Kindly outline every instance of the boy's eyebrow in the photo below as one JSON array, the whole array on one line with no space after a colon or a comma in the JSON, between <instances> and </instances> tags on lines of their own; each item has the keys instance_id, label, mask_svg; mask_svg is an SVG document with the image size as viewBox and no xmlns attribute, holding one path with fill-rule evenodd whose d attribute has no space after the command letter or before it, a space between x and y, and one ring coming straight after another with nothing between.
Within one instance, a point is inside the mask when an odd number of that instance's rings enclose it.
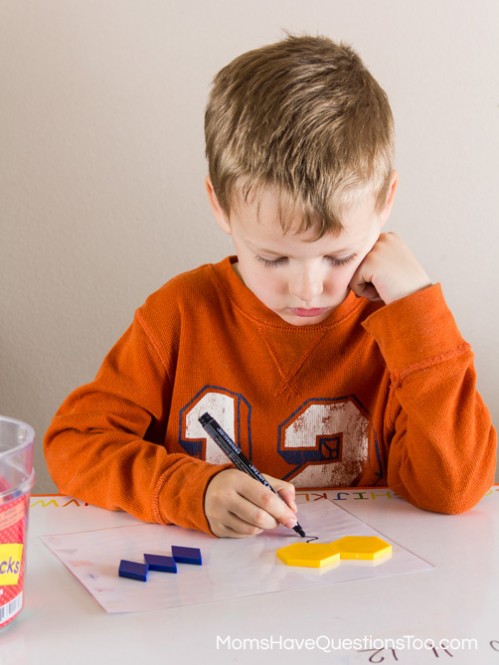
<instances>
[{"instance_id":1,"label":"boy's eyebrow","mask_svg":"<svg viewBox=\"0 0 499 665\"><path fill-rule=\"evenodd\" d=\"M259 248L253 247L253 248L255 252L272 256L282 256L285 254L282 252L277 252L263 248Z\"/></svg>"},{"instance_id":2,"label":"boy's eyebrow","mask_svg":"<svg viewBox=\"0 0 499 665\"><path fill-rule=\"evenodd\" d=\"M343 255L347 256L351 254L356 254L357 250L350 248L341 248L343 249L338 249L331 252L326 252L327 256ZM284 252L277 252L269 249L261 248L257 248L255 245L251 248L258 253L259 253L271 256L279 257L284 256Z\"/></svg>"}]
</instances>

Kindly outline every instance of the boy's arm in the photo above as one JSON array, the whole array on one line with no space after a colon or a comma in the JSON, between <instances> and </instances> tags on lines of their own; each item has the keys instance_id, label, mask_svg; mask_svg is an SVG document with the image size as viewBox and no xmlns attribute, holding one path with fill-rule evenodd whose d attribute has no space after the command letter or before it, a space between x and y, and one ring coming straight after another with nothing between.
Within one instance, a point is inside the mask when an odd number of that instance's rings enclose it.
<instances>
[{"instance_id":1,"label":"boy's arm","mask_svg":"<svg viewBox=\"0 0 499 665\"><path fill-rule=\"evenodd\" d=\"M467 510L480 500L493 483L496 459L496 436L488 411L476 389L476 375L471 347L464 341L448 308L438 285L423 286L390 302L368 318L363 325L376 340L386 363L391 379L391 389L384 434L389 447L387 478L390 487L413 504L425 509L446 513L457 513ZM397 289L396 275L374 275L378 292L384 302L381 284L390 284L392 289ZM391 248L398 245L399 239L395 236L389 239ZM377 259L384 258L381 251Z\"/></svg>"},{"instance_id":2,"label":"boy's arm","mask_svg":"<svg viewBox=\"0 0 499 665\"><path fill-rule=\"evenodd\" d=\"M184 454L169 454L163 445L170 402L172 385L165 359L154 347L137 317L134 323L108 354L95 380L77 390L67 398L55 416L44 441L46 459L49 470L60 491L106 509L123 510L147 522L172 523L185 527L210 532L203 505L206 488L211 479L228 466L212 465Z\"/></svg>"}]
</instances>

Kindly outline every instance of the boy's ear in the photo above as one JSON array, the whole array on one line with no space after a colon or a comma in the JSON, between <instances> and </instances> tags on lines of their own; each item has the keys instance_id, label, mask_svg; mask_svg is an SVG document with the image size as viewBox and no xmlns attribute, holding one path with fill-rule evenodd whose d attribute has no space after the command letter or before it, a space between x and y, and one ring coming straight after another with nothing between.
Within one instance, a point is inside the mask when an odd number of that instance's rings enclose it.
<instances>
[{"instance_id":1,"label":"boy's ear","mask_svg":"<svg viewBox=\"0 0 499 665\"><path fill-rule=\"evenodd\" d=\"M390 182L384 206L381 214L382 216L382 223L384 224L388 219L390 215L395 197L398 185L399 179L398 172L394 170L390 177Z\"/></svg>"},{"instance_id":2,"label":"boy's ear","mask_svg":"<svg viewBox=\"0 0 499 665\"><path fill-rule=\"evenodd\" d=\"M205 180L205 186L207 193L210 206L217 222L221 229L226 233L231 234L231 229L230 224L226 214L225 213L220 204L209 175Z\"/></svg>"}]
</instances>

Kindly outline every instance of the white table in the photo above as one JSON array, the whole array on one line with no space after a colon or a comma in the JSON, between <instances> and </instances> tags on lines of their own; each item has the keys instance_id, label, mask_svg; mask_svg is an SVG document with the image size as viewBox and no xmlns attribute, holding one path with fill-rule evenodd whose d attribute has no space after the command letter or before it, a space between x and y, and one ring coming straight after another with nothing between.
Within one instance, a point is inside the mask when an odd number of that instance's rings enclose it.
<instances>
[{"instance_id":1,"label":"white table","mask_svg":"<svg viewBox=\"0 0 499 665\"><path fill-rule=\"evenodd\" d=\"M459 516L446 516L419 511L382 488L326 492L328 497L387 536L435 565L432 571L331 585L303 591L266 594L153 612L107 615L94 599L39 539L39 535L87 531L133 523L128 515L101 510L61 496L32 496L29 531L25 606L20 616L0 634L0 665L109 665L217 663L355 664L382 663L386 665L499 664L499 486L495 486L474 510ZM453 640L448 650L429 648L427 641ZM300 494L299 501L323 500L323 491ZM352 648L347 640L358 640L358 648ZM459 648L456 640L470 639ZM399 642L394 652L390 640Z\"/></svg>"}]
</instances>

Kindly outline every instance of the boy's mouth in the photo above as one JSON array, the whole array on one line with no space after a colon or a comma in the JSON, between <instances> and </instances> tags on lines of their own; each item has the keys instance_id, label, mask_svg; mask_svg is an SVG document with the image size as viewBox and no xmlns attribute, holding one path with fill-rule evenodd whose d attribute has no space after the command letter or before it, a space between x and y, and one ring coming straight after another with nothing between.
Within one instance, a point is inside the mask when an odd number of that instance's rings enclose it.
<instances>
[{"instance_id":1,"label":"boy's mouth","mask_svg":"<svg viewBox=\"0 0 499 665\"><path fill-rule=\"evenodd\" d=\"M293 315L300 317L311 318L319 316L326 312L328 308L291 308L290 311Z\"/></svg>"}]
</instances>

